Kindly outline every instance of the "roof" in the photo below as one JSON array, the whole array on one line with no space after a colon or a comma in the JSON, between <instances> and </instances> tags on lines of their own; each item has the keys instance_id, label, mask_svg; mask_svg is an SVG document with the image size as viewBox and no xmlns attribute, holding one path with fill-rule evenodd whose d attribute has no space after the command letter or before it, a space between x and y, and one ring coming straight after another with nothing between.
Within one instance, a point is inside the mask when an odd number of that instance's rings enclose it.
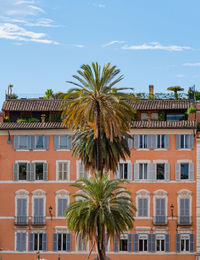
<instances>
[{"instance_id":1,"label":"roof","mask_svg":"<svg viewBox=\"0 0 200 260\"><path fill-rule=\"evenodd\" d=\"M132 125L132 129L143 129L141 128L150 129L195 129L196 127L196 121L191 121L187 120L189 121L179 121L175 122L167 121L149 121L151 122L145 121L134 121ZM56 122L40 123L42 122L34 123L25 123L8 122L4 123L0 123L0 130L38 130L59 129L67 129L67 127L63 126L61 122Z\"/></svg>"},{"instance_id":2,"label":"roof","mask_svg":"<svg viewBox=\"0 0 200 260\"><path fill-rule=\"evenodd\" d=\"M58 111L62 111L61 106L65 101L59 99L55 100L39 99L17 99L13 100L8 100L4 101L2 109L4 111L42 111L40 112L50 111L54 112ZM194 106L194 104L192 100L136 100L136 101L132 103L134 109L137 110L163 110L186 109L190 107Z\"/></svg>"}]
</instances>

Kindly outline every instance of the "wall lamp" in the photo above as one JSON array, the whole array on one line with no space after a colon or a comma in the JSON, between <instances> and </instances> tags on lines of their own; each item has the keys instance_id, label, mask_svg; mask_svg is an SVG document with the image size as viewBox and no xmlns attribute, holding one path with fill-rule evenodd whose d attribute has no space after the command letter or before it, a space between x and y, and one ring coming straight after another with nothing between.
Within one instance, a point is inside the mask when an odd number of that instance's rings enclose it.
<instances>
[{"instance_id":1,"label":"wall lamp","mask_svg":"<svg viewBox=\"0 0 200 260\"><path fill-rule=\"evenodd\" d=\"M52 206L50 204L49 209L49 213L52 221Z\"/></svg>"},{"instance_id":2,"label":"wall lamp","mask_svg":"<svg viewBox=\"0 0 200 260\"><path fill-rule=\"evenodd\" d=\"M37 255L38 260L40 260L40 252L39 251L36 253Z\"/></svg>"},{"instance_id":3,"label":"wall lamp","mask_svg":"<svg viewBox=\"0 0 200 260\"><path fill-rule=\"evenodd\" d=\"M173 210L174 212L174 205L172 203L170 206L171 214L172 219L174 215L174 214Z\"/></svg>"}]
</instances>

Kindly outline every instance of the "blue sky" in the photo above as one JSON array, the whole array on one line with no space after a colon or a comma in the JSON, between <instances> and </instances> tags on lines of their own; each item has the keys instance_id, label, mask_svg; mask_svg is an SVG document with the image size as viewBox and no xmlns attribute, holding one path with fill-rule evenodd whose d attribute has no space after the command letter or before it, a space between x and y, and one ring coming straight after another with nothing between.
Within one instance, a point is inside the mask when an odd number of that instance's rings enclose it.
<instances>
[{"instance_id":1,"label":"blue sky","mask_svg":"<svg viewBox=\"0 0 200 260\"><path fill-rule=\"evenodd\" d=\"M46 89L52 88L54 92L67 90L71 86L64 81L70 80L81 64L96 61L102 64L110 62L120 68L125 77L119 86L135 88L135 92L148 92L148 84L153 84L156 92L166 91L168 86L180 85L186 89L194 83L200 91L200 20L199 16L200 4L199 0L88 0L0 0L0 105L3 101L8 84L13 84L15 93L34 97L43 95Z\"/></svg>"}]
</instances>

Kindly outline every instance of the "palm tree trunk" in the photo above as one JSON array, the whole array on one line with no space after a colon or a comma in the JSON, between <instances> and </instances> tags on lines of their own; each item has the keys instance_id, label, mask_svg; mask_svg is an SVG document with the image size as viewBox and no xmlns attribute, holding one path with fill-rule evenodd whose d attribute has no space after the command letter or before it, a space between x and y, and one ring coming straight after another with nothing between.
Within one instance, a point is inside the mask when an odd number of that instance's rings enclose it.
<instances>
[{"instance_id":1,"label":"palm tree trunk","mask_svg":"<svg viewBox=\"0 0 200 260\"><path fill-rule=\"evenodd\" d=\"M98 224L97 233L96 241L98 254L98 260L106 260L105 247L105 233L104 226L100 227L100 224Z\"/></svg>"},{"instance_id":2,"label":"palm tree trunk","mask_svg":"<svg viewBox=\"0 0 200 260\"><path fill-rule=\"evenodd\" d=\"M100 176L101 178L103 177L102 160L102 151L101 134L101 124L100 111L100 107L98 101L96 103L97 112L96 123L96 130L97 146L97 171L100 172Z\"/></svg>"}]
</instances>

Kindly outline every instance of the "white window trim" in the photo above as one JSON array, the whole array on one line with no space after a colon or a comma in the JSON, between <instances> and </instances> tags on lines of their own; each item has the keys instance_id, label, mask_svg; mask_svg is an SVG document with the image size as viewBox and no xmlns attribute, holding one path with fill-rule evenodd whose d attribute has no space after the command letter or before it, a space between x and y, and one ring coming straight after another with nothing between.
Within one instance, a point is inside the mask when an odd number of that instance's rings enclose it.
<instances>
[{"instance_id":1,"label":"white window trim","mask_svg":"<svg viewBox=\"0 0 200 260\"><path fill-rule=\"evenodd\" d=\"M79 173L79 163L83 162L80 160L76 160L76 179L79 179L80 178ZM90 174L89 171L84 171L88 174L87 175L88 180L90 178ZM85 170L85 169L84 168L84 170Z\"/></svg>"},{"instance_id":2,"label":"white window trim","mask_svg":"<svg viewBox=\"0 0 200 260\"><path fill-rule=\"evenodd\" d=\"M168 180L166 178L165 164L169 162L167 160L167 162L164 160L154 160L154 162L156 165L156 170L155 175L156 173L156 181L161 182L168 182ZM159 164L164 164L164 177L165 177L162 181L161 179L157 179L157 165Z\"/></svg>"},{"instance_id":3,"label":"white window trim","mask_svg":"<svg viewBox=\"0 0 200 260\"><path fill-rule=\"evenodd\" d=\"M118 164L118 171L119 169L119 164L127 164L127 178L129 175L129 171L128 173L129 169L128 164L131 163L132 164L131 160L120 160ZM123 178L123 180L127 180L125 179ZM133 168L133 165L132 166ZM119 177L120 179L120 176ZM128 181L128 178L127 179Z\"/></svg>"},{"instance_id":4,"label":"white window trim","mask_svg":"<svg viewBox=\"0 0 200 260\"><path fill-rule=\"evenodd\" d=\"M45 219L46 215L46 193L42 190L38 190L40 189L33 191L32 194L32 217L34 217L34 199L37 198L43 198L43 215Z\"/></svg>"},{"instance_id":5,"label":"white window trim","mask_svg":"<svg viewBox=\"0 0 200 260\"><path fill-rule=\"evenodd\" d=\"M60 137L63 136L72 136L69 134L61 134L56 136L58 136L58 144L60 147ZM69 151L72 149L60 148L55 151Z\"/></svg>"},{"instance_id":6,"label":"white window trim","mask_svg":"<svg viewBox=\"0 0 200 260\"><path fill-rule=\"evenodd\" d=\"M189 211L190 215L191 218L192 216L192 191L185 189L183 189L177 192L178 195L177 198L178 212L178 216L180 216L180 199L189 199L190 207Z\"/></svg>"},{"instance_id":7,"label":"white window trim","mask_svg":"<svg viewBox=\"0 0 200 260\"><path fill-rule=\"evenodd\" d=\"M56 160L56 180L60 182L64 182L62 181L66 182L69 182L70 180L70 160ZM59 168L58 167L59 163L67 163L68 167L68 179L66 180L59 180Z\"/></svg>"},{"instance_id":8,"label":"white window trim","mask_svg":"<svg viewBox=\"0 0 200 260\"><path fill-rule=\"evenodd\" d=\"M43 136L43 147L45 144L45 135L38 134L36 135L31 135L34 136L34 144L36 144L36 137L39 136ZM48 149L42 148L36 148L31 151L37 152L35 151L45 151Z\"/></svg>"},{"instance_id":9,"label":"white window trim","mask_svg":"<svg viewBox=\"0 0 200 260\"><path fill-rule=\"evenodd\" d=\"M21 163L26 163L27 164L31 162L27 160L17 160L14 162L18 164ZM26 183L30 181L26 180L19 180L19 171L17 172L18 178L17 182ZM18 171L19 169L19 164L18 166ZM20 151L21 151L21 150L20 149Z\"/></svg>"},{"instance_id":10,"label":"white window trim","mask_svg":"<svg viewBox=\"0 0 200 260\"><path fill-rule=\"evenodd\" d=\"M89 240L86 245L86 250L78 250L78 245L77 240L79 239L80 235L81 234L77 235L75 238L76 246L76 252L83 252L81 253L85 252L88 253L89 251Z\"/></svg>"},{"instance_id":11,"label":"white window trim","mask_svg":"<svg viewBox=\"0 0 200 260\"><path fill-rule=\"evenodd\" d=\"M17 216L17 199L21 199L19 198L26 199L27 201L27 210L26 215L28 218L29 214L29 192L25 190L21 190L23 189L16 191L15 200L15 216Z\"/></svg>"},{"instance_id":12,"label":"white window trim","mask_svg":"<svg viewBox=\"0 0 200 260\"><path fill-rule=\"evenodd\" d=\"M70 201L69 192L66 190L63 189L61 190L56 191L55 203L56 207L56 218L61 219L65 219L64 215L63 217L58 216L58 199L67 199L68 201L68 206L70 202L69 199Z\"/></svg>"},{"instance_id":13,"label":"white window trim","mask_svg":"<svg viewBox=\"0 0 200 260\"><path fill-rule=\"evenodd\" d=\"M28 250L28 232L26 230L20 229L19 230L15 230L15 251L18 252L22 252L20 253L24 252L27 252ZM17 233L26 233L26 250L24 251L17 251Z\"/></svg>"},{"instance_id":14,"label":"white window trim","mask_svg":"<svg viewBox=\"0 0 200 260\"><path fill-rule=\"evenodd\" d=\"M142 136L142 143L143 145L141 146L144 146L144 136L147 136L147 145L148 143L148 134L140 134L139 137L139 149L136 150L143 150L141 151L148 150L150 149L146 147L140 147L140 136Z\"/></svg>"},{"instance_id":15,"label":"white window trim","mask_svg":"<svg viewBox=\"0 0 200 260\"><path fill-rule=\"evenodd\" d=\"M148 200L148 216L144 217L138 216L138 211L136 211L136 215L137 219L149 219L150 215L150 192L146 190L143 189L136 192L136 208L138 208L138 199L140 198L144 198L142 199L147 198Z\"/></svg>"},{"instance_id":16,"label":"white window trim","mask_svg":"<svg viewBox=\"0 0 200 260\"><path fill-rule=\"evenodd\" d=\"M152 216L156 216L156 199L159 199L164 198L165 200L165 213L167 218L168 216L168 198L167 194L169 194L164 190L158 190L154 192L153 203L153 211L154 215Z\"/></svg>"},{"instance_id":17,"label":"white window trim","mask_svg":"<svg viewBox=\"0 0 200 260\"><path fill-rule=\"evenodd\" d=\"M156 233L155 236L156 234L155 238L155 248L156 250L154 251L161 253L166 251L166 239L165 234L161 233ZM157 241L156 240L162 240L160 239L164 240L164 251L159 250L158 252L157 248ZM158 236L161 236L161 238L158 238Z\"/></svg>"},{"instance_id":18,"label":"white window trim","mask_svg":"<svg viewBox=\"0 0 200 260\"><path fill-rule=\"evenodd\" d=\"M28 135L26 134L23 135L21 134L17 136L17 141L19 145L20 141L20 137L23 136L27 136L28 138ZM18 149L15 150L17 151L28 151L31 149L22 149L18 148Z\"/></svg>"},{"instance_id":19,"label":"white window trim","mask_svg":"<svg viewBox=\"0 0 200 260\"><path fill-rule=\"evenodd\" d=\"M34 160L30 163L36 164L37 163L43 163L43 164L48 162L45 160ZM34 182L43 182L44 180L45 179L41 180L36 180L36 168L34 164ZM43 179L44 177L44 170L43 172Z\"/></svg>"}]
</instances>

